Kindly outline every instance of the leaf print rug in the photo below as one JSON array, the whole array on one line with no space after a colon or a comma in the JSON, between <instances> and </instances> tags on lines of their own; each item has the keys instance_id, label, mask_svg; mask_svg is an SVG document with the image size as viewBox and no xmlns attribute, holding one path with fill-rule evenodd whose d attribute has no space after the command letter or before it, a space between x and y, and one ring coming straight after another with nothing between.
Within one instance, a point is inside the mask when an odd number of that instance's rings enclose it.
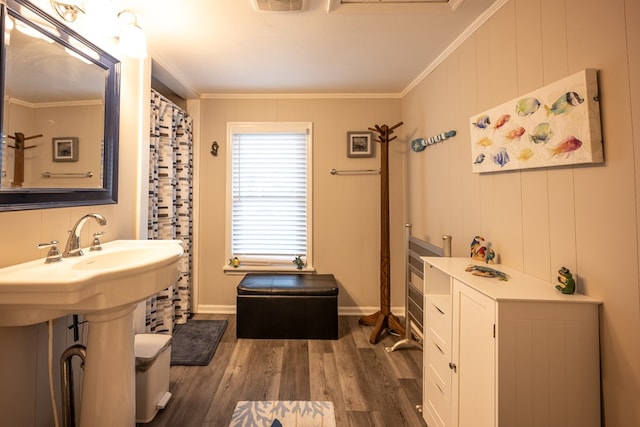
<instances>
[{"instance_id":1,"label":"leaf print rug","mask_svg":"<svg viewBox=\"0 0 640 427\"><path fill-rule=\"evenodd\" d=\"M336 427L333 403L324 401L239 401L236 406L231 421L230 427Z\"/></svg>"}]
</instances>

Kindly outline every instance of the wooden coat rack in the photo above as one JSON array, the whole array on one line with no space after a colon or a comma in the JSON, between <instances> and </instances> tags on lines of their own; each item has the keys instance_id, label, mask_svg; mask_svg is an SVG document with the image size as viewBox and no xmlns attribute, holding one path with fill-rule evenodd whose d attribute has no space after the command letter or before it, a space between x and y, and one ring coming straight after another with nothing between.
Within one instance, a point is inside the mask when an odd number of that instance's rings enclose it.
<instances>
[{"instance_id":1,"label":"wooden coat rack","mask_svg":"<svg viewBox=\"0 0 640 427\"><path fill-rule=\"evenodd\" d=\"M405 329L397 317L391 313L390 304L390 248L389 225L389 179L388 146L389 142L397 138L396 136L390 137L394 130L404 123L400 122L390 127L386 125L379 126L375 124L375 128L368 128L372 131L378 133L378 140L381 145L381 238L380 269L380 310L373 314L360 318L359 323L368 326L374 326L370 339L370 344L376 344L382 333L387 329L392 329L402 336L405 336Z\"/></svg>"},{"instance_id":2,"label":"wooden coat rack","mask_svg":"<svg viewBox=\"0 0 640 427\"><path fill-rule=\"evenodd\" d=\"M14 161L14 178L12 183L12 187L21 187L24 180L24 150L36 147L35 145L29 146L25 146L25 141L37 138L44 136L41 134L25 137L23 133L19 132L15 132L15 136L8 135L9 138L15 140L15 145L8 145L9 148L13 148L15 150Z\"/></svg>"}]
</instances>

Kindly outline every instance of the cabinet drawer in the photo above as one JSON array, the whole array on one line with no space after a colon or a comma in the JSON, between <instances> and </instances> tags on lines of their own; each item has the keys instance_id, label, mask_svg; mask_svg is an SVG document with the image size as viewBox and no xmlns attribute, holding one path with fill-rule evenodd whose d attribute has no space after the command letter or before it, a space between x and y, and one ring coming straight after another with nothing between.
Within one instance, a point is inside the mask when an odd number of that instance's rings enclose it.
<instances>
[{"instance_id":1,"label":"cabinet drawer","mask_svg":"<svg viewBox=\"0 0 640 427\"><path fill-rule=\"evenodd\" d=\"M426 403L435 420L437 425L445 426L449 426L450 398L447 392L443 389L442 385L438 380L437 375L429 368L430 372L427 373L426 382Z\"/></svg>"},{"instance_id":2,"label":"cabinet drawer","mask_svg":"<svg viewBox=\"0 0 640 427\"><path fill-rule=\"evenodd\" d=\"M428 427L445 427L443 422L440 418L437 412L433 407L429 401L426 401L423 407L423 418Z\"/></svg>"},{"instance_id":3,"label":"cabinet drawer","mask_svg":"<svg viewBox=\"0 0 640 427\"><path fill-rule=\"evenodd\" d=\"M431 331L435 334L445 343L449 343L450 341L451 323L449 299L435 296L427 296L425 309L426 313L427 325Z\"/></svg>"},{"instance_id":4,"label":"cabinet drawer","mask_svg":"<svg viewBox=\"0 0 640 427\"><path fill-rule=\"evenodd\" d=\"M441 342L430 333L424 343L424 350L426 354L426 359L433 372L438 378L442 389L445 394L449 394L451 378L451 370L449 366L451 359L450 354L450 350L444 346Z\"/></svg>"}]
</instances>

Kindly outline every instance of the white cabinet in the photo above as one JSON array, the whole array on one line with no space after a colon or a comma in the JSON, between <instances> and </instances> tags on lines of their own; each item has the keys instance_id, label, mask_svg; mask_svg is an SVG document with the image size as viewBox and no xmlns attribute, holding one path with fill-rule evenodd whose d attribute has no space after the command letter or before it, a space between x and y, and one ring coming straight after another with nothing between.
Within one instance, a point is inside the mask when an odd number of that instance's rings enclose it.
<instances>
[{"instance_id":1,"label":"white cabinet","mask_svg":"<svg viewBox=\"0 0 640 427\"><path fill-rule=\"evenodd\" d=\"M464 270L472 262L467 258L427 258L425 262L425 322L423 396L423 415L429 427L540 426L600 426L599 335L598 311L600 302L583 295L564 295L557 291L552 283L540 280L500 265L491 266L511 276L508 281L476 276Z\"/></svg>"}]
</instances>

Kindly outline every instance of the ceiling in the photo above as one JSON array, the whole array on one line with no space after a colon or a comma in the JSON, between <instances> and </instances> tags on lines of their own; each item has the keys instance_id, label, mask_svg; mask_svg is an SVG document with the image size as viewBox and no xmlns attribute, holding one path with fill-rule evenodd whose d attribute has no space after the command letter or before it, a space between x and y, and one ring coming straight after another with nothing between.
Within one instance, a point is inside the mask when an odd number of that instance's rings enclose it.
<instances>
[{"instance_id":1,"label":"ceiling","mask_svg":"<svg viewBox=\"0 0 640 427\"><path fill-rule=\"evenodd\" d=\"M486 16L495 0L452 0L442 3L379 3L375 0L364 3L341 4L341 0L308 0L306 11L285 13L256 11L251 0L115 0L117 4L136 12L139 24L147 35L149 51L154 61L154 76L185 98L210 94L401 94L416 81L453 42L467 31L479 17Z\"/></svg>"}]
</instances>

